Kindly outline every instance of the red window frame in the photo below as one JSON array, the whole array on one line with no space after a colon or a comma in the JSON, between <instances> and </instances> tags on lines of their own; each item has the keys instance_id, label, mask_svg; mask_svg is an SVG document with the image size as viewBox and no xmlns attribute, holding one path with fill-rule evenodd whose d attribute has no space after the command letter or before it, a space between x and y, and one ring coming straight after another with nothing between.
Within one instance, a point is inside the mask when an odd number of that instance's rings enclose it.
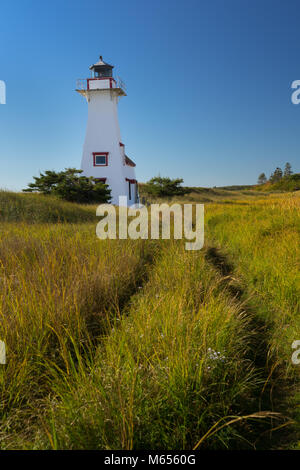
<instances>
[{"instance_id":1,"label":"red window frame","mask_svg":"<svg viewBox=\"0 0 300 470\"><path fill-rule=\"evenodd\" d=\"M137 184L137 180L135 179L131 179L126 177L125 179L128 183L128 192L130 202L132 199L132 190L131 185L133 184Z\"/></svg>"},{"instance_id":2,"label":"red window frame","mask_svg":"<svg viewBox=\"0 0 300 470\"><path fill-rule=\"evenodd\" d=\"M93 152L93 166L96 167L101 167L108 166L108 156L109 152ZM106 160L105 159L106 163L102 165L100 165L96 164L96 156L105 156Z\"/></svg>"}]
</instances>

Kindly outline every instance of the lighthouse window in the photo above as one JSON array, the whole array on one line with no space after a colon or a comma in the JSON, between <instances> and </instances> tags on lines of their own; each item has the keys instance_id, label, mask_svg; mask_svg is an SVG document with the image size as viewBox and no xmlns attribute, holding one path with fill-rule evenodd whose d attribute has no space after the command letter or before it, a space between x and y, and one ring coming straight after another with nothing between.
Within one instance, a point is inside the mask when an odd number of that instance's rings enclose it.
<instances>
[{"instance_id":1,"label":"lighthouse window","mask_svg":"<svg viewBox=\"0 0 300 470\"><path fill-rule=\"evenodd\" d=\"M106 163L106 156L104 155L97 155L96 158L96 165L105 165Z\"/></svg>"},{"instance_id":2,"label":"lighthouse window","mask_svg":"<svg viewBox=\"0 0 300 470\"><path fill-rule=\"evenodd\" d=\"M107 166L108 164L108 155L107 153L99 154L95 153L93 154L94 160L94 166Z\"/></svg>"},{"instance_id":3,"label":"lighthouse window","mask_svg":"<svg viewBox=\"0 0 300 470\"><path fill-rule=\"evenodd\" d=\"M95 77L98 78L108 77L112 77L112 70L108 69L106 69L99 71L95 71Z\"/></svg>"}]
</instances>

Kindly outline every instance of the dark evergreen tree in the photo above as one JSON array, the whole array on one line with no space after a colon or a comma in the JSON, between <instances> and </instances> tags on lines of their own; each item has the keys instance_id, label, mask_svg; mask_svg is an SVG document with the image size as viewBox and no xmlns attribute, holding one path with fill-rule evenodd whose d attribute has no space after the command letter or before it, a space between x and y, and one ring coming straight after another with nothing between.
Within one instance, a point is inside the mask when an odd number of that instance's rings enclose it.
<instances>
[{"instance_id":1,"label":"dark evergreen tree","mask_svg":"<svg viewBox=\"0 0 300 470\"><path fill-rule=\"evenodd\" d=\"M286 177L291 176L293 172L292 169L291 165L288 161L285 165L284 172L284 177Z\"/></svg>"},{"instance_id":2,"label":"dark evergreen tree","mask_svg":"<svg viewBox=\"0 0 300 470\"><path fill-rule=\"evenodd\" d=\"M79 176L83 171L73 168L67 168L65 171L57 172L47 170L44 174L41 172L39 177L34 177L34 183L30 183L27 188L22 191L27 192L37 192L48 195L50 194L71 202L84 203L104 203L109 202L111 198L110 193L111 192L107 185L91 177Z\"/></svg>"},{"instance_id":3,"label":"dark evergreen tree","mask_svg":"<svg viewBox=\"0 0 300 470\"><path fill-rule=\"evenodd\" d=\"M270 178L270 182L273 183L279 182L282 178L283 177L283 173L281 168L277 167L274 172L274 173L271 174Z\"/></svg>"},{"instance_id":4,"label":"dark evergreen tree","mask_svg":"<svg viewBox=\"0 0 300 470\"><path fill-rule=\"evenodd\" d=\"M267 180L265 173L261 173L258 178L258 184L264 184L268 181Z\"/></svg>"}]
</instances>

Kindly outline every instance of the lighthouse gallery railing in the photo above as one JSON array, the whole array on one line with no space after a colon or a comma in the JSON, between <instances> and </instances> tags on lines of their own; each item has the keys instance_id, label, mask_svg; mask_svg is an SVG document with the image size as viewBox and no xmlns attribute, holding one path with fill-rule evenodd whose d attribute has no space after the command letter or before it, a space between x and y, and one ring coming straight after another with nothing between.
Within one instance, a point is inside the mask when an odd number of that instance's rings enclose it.
<instances>
[{"instance_id":1,"label":"lighthouse gallery railing","mask_svg":"<svg viewBox=\"0 0 300 470\"><path fill-rule=\"evenodd\" d=\"M88 88L87 81L90 79L77 79L76 84L76 89L79 90L87 90ZM122 90L126 93L126 85L124 81L118 76L115 80L115 78L112 79L114 80L116 84L116 88L120 88ZM98 79L101 80L104 78L104 77L100 78ZM97 78L93 78L93 80L97 80Z\"/></svg>"}]
</instances>

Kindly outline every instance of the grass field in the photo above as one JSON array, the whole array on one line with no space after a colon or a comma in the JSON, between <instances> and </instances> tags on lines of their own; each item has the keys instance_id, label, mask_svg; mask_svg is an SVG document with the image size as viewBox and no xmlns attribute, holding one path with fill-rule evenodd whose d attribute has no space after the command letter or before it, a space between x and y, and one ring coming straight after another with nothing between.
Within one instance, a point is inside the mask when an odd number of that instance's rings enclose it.
<instances>
[{"instance_id":1,"label":"grass field","mask_svg":"<svg viewBox=\"0 0 300 470\"><path fill-rule=\"evenodd\" d=\"M300 235L299 193L263 194L248 190L232 191L214 189L197 191L185 196L181 202L205 202L205 246L201 251L187 252L181 240L99 240L95 233L96 224L95 207L64 203L48 197L0 192L0 337L7 347L7 365L0 365L0 449L293 449L299 447L299 366L292 363L292 342L300 338L300 270Z\"/></svg>"}]
</instances>

